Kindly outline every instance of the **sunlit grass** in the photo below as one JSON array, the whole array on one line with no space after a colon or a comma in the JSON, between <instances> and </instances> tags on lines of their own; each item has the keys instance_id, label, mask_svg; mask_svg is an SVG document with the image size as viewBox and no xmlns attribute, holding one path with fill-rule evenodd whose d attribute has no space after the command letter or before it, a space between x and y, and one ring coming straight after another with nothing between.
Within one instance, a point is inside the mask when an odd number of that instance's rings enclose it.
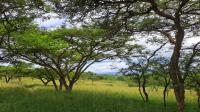
<instances>
[{"instance_id":1,"label":"sunlit grass","mask_svg":"<svg viewBox=\"0 0 200 112\"><path fill-rule=\"evenodd\" d=\"M75 86L71 94L66 94L64 91L59 93L55 92L51 84L47 87L43 86L39 80L34 79L34 80L26 78L21 81L15 80L7 84L0 80L0 112L161 112L163 111L162 88L161 88L156 91L149 87L147 88L149 95L150 99L150 103L143 103L139 94L137 87L129 87L127 83L119 81L95 81L93 85L91 81L86 81L80 80ZM196 97L195 92L186 91L186 106L187 112L199 112L196 102ZM176 112L176 107L174 95L171 89L167 97L168 107L166 112Z\"/></svg>"}]
</instances>

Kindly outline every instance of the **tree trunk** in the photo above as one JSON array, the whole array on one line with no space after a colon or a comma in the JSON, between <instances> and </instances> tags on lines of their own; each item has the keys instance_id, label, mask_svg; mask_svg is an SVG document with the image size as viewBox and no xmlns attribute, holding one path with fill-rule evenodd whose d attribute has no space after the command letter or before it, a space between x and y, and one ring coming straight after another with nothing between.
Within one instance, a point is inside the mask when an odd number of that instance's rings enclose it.
<instances>
[{"instance_id":1,"label":"tree trunk","mask_svg":"<svg viewBox=\"0 0 200 112\"><path fill-rule=\"evenodd\" d=\"M175 50L171 59L170 66L169 74L171 79L172 79L173 89L174 87L174 92L176 99L177 107L178 105L179 112L184 112L184 102L185 104L184 100L185 94L184 85L184 81L182 79L181 74L179 70L178 64L178 60L180 55L180 49L175 46L175 47L174 51Z\"/></svg>"},{"instance_id":2,"label":"tree trunk","mask_svg":"<svg viewBox=\"0 0 200 112\"><path fill-rule=\"evenodd\" d=\"M138 82L138 88L140 95L141 96L143 101L145 102L145 100L141 90L141 79L139 78L137 78Z\"/></svg>"},{"instance_id":3,"label":"tree trunk","mask_svg":"<svg viewBox=\"0 0 200 112\"><path fill-rule=\"evenodd\" d=\"M18 79L21 84L21 77L18 78Z\"/></svg>"},{"instance_id":4,"label":"tree trunk","mask_svg":"<svg viewBox=\"0 0 200 112\"><path fill-rule=\"evenodd\" d=\"M179 87L175 87L174 90L176 98L179 111L180 112L184 112L185 102L184 103L185 96L184 85L182 84L181 83Z\"/></svg>"},{"instance_id":5,"label":"tree trunk","mask_svg":"<svg viewBox=\"0 0 200 112\"><path fill-rule=\"evenodd\" d=\"M56 91L58 91L59 90L55 80L53 79L52 78L52 82Z\"/></svg>"},{"instance_id":6,"label":"tree trunk","mask_svg":"<svg viewBox=\"0 0 200 112\"><path fill-rule=\"evenodd\" d=\"M165 86L163 93L163 102L165 110L167 105L166 104L166 94L167 88Z\"/></svg>"},{"instance_id":7,"label":"tree trunk","mask_svg":"<svg viewBox=\"0 0 200 112\"><path fill-rule=\"evenodd\" d=\"M59 82L59 91L62 91L63 83L62 79L60 77Z\"/></svg>"},{"instance_id":8,"label":"tree trunk","mask_svg":"<svg viewBox=\"0 0 200 112\"><path fill-rule=\"evenodd\" d=\"M67 93L71 93L73 86L75 82L74 81L70 81L69 84L68 88L67 89Z\"/></svg>"},{"instance_id":9,"label":"tree trunk","mask_svg":"<svg viewBox=\"0 0 200 112\"><path fill-rule=\"evenodd\" d=\"M173 64L171 64L172 68L171 66L170 72L170 76L172 80L174 91L176 99L177 104L179 111L180 112L184 112L184 105L185 107L184 102L184 94L185 96L184 84L181 79L180 76L180 72L176 70L178 69L176 68L175 67L174 69Z\"/></svg>"},{"instance_id":10,"label":"tree trunk","mask_svg":"<svg viewBox=\"0 0 200 112\"><path fill-rule=\"evenodd\" d=\"M54 87L56 91L59 91L58 86L54 77L47 69L47 73L48 72L50 77L49 77L52 82Z\"/></svg>"},{"instance_id":11,"label":"tree trunk","mask_svg":"<svg viewBox=\"0 0 200 112\"><path fill-rule=\"evenodd\" d=\"M66 91L68 92L66 93L71 93L72 89L71 85L70 87L69 85Z\"/></svg>"},{"instance_id":12,"label":"tree trunk","mask_svg":"<svg viewBox=\"0 0 200 112\"><path fill-rule=\"evenodd\" d=\"M44 84L44 86L47 86L50 81L46 81Z\"/></svg>"},{"instance_id":13,"label":"tree trunk","mask_svg":"<svg viewBox=\"0 0 200 112\"><path fill-rule=\"evenodd\" d=\"M42 83L44 84L44 86L47 86L47 84L50 82L50 80L46 80L46 79L40 78L41 81L42 81ZM46 81L45 80L46 80Z\"/></svg>"},{"instance_id":14,"label":"tree trunk","mask_svg":"<svg viewBox=\"0 0 200 112\"><path fill-rule=\"evenodd\" d=\"M200 95L198 95L198 106L200 109Z\"/></svg>"},{"instance_id":15,"label":"tree trunk","mask_svg":"<svg viewBox=\"0 0 200 112\"><path fill-rule=\"evenodd\" d=\"M197 91L197 98L198 96L197 100L198 106L200 109L200 90L198 87ZM199 88L200 86L198 86Z\"/></svg>"},{"instance_id":16,"label":"tree trunk","mask_svg":"<svg viewBox=\"0 0 200 112\"><path fill-rule=\"evenodd\" d=\"M60 81L59 79L60 83L60 88L61 90L63 86L68 94L68 90L69 92L70 90L69 86L68 86L64 76L62 75L60 75Z\"/></svg>"},{"instance_id":17,"label":"tree trunk","mask_svg":"<svg viewBox=\"0 0 200 112\"><path fill-rule=\"evenodd\" d=\"M12 78L13 77L5 76L4 75L6 83L9 83Z\"/></svg>"},{"instance_id":18,"label":"tree trunk","mask_svg":"<svg viewBox=\"0 0 200 112\"><path fill-rule=\"evenodd\" d=\"M164 89L163 92L163 99L164 109L166 110L167 105L166 101L167 89L170 83L165 83Z\"/></svg>"},{"instance_id":19,"label":"tree trunk","mask_svg":"<svg viewBox=\"0 0 200 112\"><path fill-rule=\"evenodd\" d=\"M92 78L92 85L94 85L94 80Z\"/></svg>"},{"instance_id":20,"label":"tree trunk","mask_svg":"<svg viewBox=\"0 0 200 112\"><path fill-rule=\"evenodd\" d=\"M8 77L4 76L5 81L7 84L7 78Z\"/></svg>"},{"instance_id":21,"label":"tree trunk","mask_svg":"<svg viewBox=\"0 0 200 112\"><path fill-rule=\"evenodd\" d=\"M143 75L143 82L142 87L143 93L145 96L145 102L149 102L148 92L147 94L146 89L146 79Z\"/></svg>"},{"instance_id":22,"label":"tree trunk","mask_svg":"<svg viewBox=\"0 0 200 112\"><path fill-rule=\"evenodd\" d=\"M184 106L185 108L184 102L185 104L184 100L185 94L184 85L184 81L181 75L179 65L180 52L182 44L182 43L184 36L184 30L182 30L180 25L175 26L177 27L178 31L176 34L176 41L173 52L170 62L169 69L169 74L172 81L173 86L176 99L176 101L178 108L179 112L184 112ZM179 22L178 20L177 23Z\"/></svg>"}]
</instances>

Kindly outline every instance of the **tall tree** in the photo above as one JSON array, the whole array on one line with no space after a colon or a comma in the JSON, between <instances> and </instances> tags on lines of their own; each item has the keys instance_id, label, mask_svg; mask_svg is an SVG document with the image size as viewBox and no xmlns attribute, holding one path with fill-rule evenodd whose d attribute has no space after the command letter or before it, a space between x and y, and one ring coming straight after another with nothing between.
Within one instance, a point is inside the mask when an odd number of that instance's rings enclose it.
<instances>
[{"instance_id":1,"label":"tall tree","mask_svg":"<svg viewBox=\"0 0 200 112\"><path fill-rule=\"evenodd\" d=\"M27 76L41 80L41 81L44 85L45 86L49 85L47 84L51 82L52 82L53 85L56 91L58 91L58 87L56 83L56 81L58 78L58 77L54 71L50 69L46 68L34 68L36 69L32 69L30 70L30 74L27 75Z\"/></svg>"}]
</instances>

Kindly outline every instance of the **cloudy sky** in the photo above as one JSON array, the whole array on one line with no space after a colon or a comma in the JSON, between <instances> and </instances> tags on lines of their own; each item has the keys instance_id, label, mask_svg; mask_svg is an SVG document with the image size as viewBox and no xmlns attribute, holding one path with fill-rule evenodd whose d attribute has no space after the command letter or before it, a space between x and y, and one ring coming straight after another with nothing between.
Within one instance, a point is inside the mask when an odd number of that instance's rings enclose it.
<instances>
[{"instance_id":1,"label":"cloudy sky","mask_svg":"<svg viewBox=\"0 0 200 112\"><path fill-rule=\"evenodd\" d=\"M119 69L123 68L127 67L126 66L125 62L123 62L119 60L107 60L103 62L99 62L94 64L87 69L87 71L91 71L100 74L117 74L119 70ZM54 14L55 18L47 19L37 19L36 18L35 23L39 25L39 27L49 29L54 29L59 27L64 24L69 28L73 27L74 26L65 21L65 19L60 19L55 16ZM189 46L200 41L200 37L193 37L195 38L188 39L184 44L188 46ZM136 43L141 43L149 49L155 49L159 46L155 46L145 43L147 42L143 39L141 39ZM169 44L164 47L166 48L163 48L162 52L159 53L162 55L171 56L171 54L172 53L168 52L163 53L163 50L165 50L169 48L170 46L170 44ZM75 27L79 26L81 25L78 25ZM45 15L48 16L50 15ZM52 17L52 14L51 15Z\"/></svg>"}]
</instances>

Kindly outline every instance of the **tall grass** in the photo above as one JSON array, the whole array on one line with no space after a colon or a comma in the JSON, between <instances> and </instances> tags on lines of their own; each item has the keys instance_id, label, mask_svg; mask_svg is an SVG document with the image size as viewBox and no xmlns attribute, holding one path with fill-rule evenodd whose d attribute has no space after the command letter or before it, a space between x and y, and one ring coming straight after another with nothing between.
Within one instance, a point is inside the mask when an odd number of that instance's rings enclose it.
<instances>
[{"instance_id":1,"label":"tall grass","mask_svg":"<svg viewBox=\"0 0 200 112\"><path fill-rule=\"evenodd\" d=\"M138 91L136 87L129 87L128 84L118 81L109 82L105 81L97 81L92 85L91 81L79 81L73 90L71 94L67 94L64 92L59 93L54 91L52 85L45 87L37 80L23 79L23 82L13 81L9 84L5 84L4 82L0 81L0 112L163 112L162 89L159 89L158 92L155 91L150 88L148 90L150 97L150 103L143 103L139 95ZM197 106L196 101L196 96L194 92L186 91L186 112L200 112ZM166 112L177 112L174 95L171 90L167 98L168 107Z\"/></svg>"}]
</instances>

